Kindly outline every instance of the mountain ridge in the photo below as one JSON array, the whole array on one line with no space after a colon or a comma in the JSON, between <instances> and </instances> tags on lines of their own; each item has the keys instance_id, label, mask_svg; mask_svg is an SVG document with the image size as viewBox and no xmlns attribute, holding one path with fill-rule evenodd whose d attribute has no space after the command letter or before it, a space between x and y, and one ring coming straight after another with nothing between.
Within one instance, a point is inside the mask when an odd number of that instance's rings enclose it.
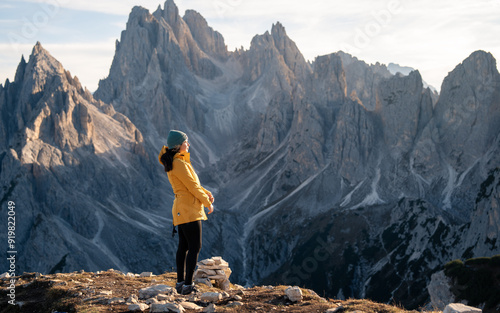
<instances>
[{"instance_id":1,"label":"mountain ridge","mask_svg":"<svg viewBox=\"0 0 500 313\"><path fill-rule=\"evenodd\" d=\"M435 128L434 108L436 100L431 92L423 89L421 76L416 71L408 77L397 77L390 74L384 66L378 64L369 66L346 54L338 53L320 57L312 63L317 69L307 69L305 81L289 66L295 62L287 62L285 46L276 46L276 37L287 35L282 25L277 22L269 32L253 37L250 49L230 55L241 64L243 80L236 78L230 84L241 86L235 90L243 89L238 106L231 99L225 107L224 120L228 134L238 133L236 108L249 118L247 123L254 124L252 110L265 115L248 130L259 124L257 137L244 136L236 142L230 136L224 136L224 143L235 142L235 147L227 157L218 157L217 170L203 169L201 175L217 186L220 195L230 212L243 205L241 222L234 222L236 228L244 227L243 237L238 241L239 247L226 243L234 251L241 251L244 277L257 282L266 275L260 266L282 262L297 248L286 244L273 245L272 241L253 239L260 237L255 229L265 219L276 220L276 214L271 212L290 205L297 211L297 201L307 206L310 190L317 188L326 198L353 209L369 206L382 206L401 198L393 195L409 193L405 196L417 199L429 192L429 206L452 205L449 196L455 190L455 181L442 186L441 178L450 180L455 176L453 170L440 178L429 174L431 165L443 170L440 164L440 151L435 146L436 139L431 136ZM337 127L325 132L325 128L335 124L335 116L341 120L352 115L354 131L347 131L337 119ZM261 251L272 251L276 249L283 252L262 262ZM423 157L428 158L429 146L435 160L423 167ZM313 200L320 212L331 206ZM450 217L448 221L468 220L462 208L461 218ZM397 163L403 168L409 168L409 175L397 172ZM248 245L261 247L253 252L240 248ZM221 233L232 233L215 222ZM294 45L288 45L291 55L296 55ZM392 152L387 157L380 151L388 148ZM395 159L396 165L389 165L384 159ZM352 133L358 133L359 139L352 142ZM306 209L305 215L314 215L314 210ZM454 203L464 207L472 203L472 194L468 204ZM388 184L388 188L376 188L381 183ZM294 226L282 228L282 233L286 233ZM335 139L331 148L329 139L333 134ZM238 269L239 260L230 258ZM272 232L271 238L280 238L279 234ZM272 265L267 271L277 270L277 265ZM209 119L205 119L205 126L210 130ZM298 63L308 68L299 56ZM363 128L358 130L361 115ZM258 266L250 259L261 260ZM257 275L247 272L252 267ZM413 86L413 93L408 93L409 86ZM341 177L333 174L340 169ZM408 133L400 137L402 129ZM344 155L342 151L350 151L350 155ZM239 186L253 186L244 190ZM225 97L225 92L215 94ZM363 88L367 83L371 89ZM209 117L211 109L207 103ZM212 141L214 147L221 146ZM253 153L246 153L244 147ZM340 187L340 193L333 190ZM206 141L215 136L207 136ZM295 241L288 238L285 242ZM231 183L224 183L229 178Z\"/></svg>"}]
</instances>

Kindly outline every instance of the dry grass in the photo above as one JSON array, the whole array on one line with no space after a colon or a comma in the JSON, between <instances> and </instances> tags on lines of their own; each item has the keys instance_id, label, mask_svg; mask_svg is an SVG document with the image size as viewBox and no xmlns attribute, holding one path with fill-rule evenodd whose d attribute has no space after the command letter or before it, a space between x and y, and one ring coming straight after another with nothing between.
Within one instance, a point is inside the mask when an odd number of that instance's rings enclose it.
<instances>
[{"instance_id":1,"label":"dry grass","mask_svg":"<svg viewBox=\"0 0 500 313\"><path fill-rule=\"evenodd\" d=\"M139 278L126 277L119 273L108 271L100 274L92 273L77 273L46 275L37 278L35 274L25 274L19 277L16 286L16 301L24 304L20 307L7 304L7 297L2 297L0 304L0 313L9 312L27 312L31 313L44 312L77 312L87 313L110 312L128 312L128 304L109 304L109 299L116 297L127 299L133 294L138 295L138 290L152 285L161 284L175 287L175 273L167 273L153 277ZM231 307L232 299L238 292L236 287L232 285L232 289L229 293L230 297L216 302L217 312L236 312L240 313L261 312L324 312L332 308L338 308L337 313L357 312L372 313L402 313L409 312L400 307L378 303L367 300L359 300L351 299L343 301L322 298L307 289L303 289L303 300L298 303L292 303L285 295L286 286L259 286L245 289L241 297L242 306ZM211 291L220 291L219 289L198 284L199 293ZM0 292L5 295L8 287L7 280L1 280ZM188 296L177 296L175 301L188 300ZM196 300L197 305L206 306L209 304ZM112 291L111 295L99 294L104 291ZM196 312L187 310L185 312Z\"/></svg>"}]
</instances>

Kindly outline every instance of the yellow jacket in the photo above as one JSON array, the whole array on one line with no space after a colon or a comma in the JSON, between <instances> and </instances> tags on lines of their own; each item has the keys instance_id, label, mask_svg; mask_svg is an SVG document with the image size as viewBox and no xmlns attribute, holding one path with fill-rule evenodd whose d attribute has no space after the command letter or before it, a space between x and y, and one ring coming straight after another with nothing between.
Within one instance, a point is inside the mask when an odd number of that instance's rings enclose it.
<instances>
[{"instance_id":1,"label":"yellow jacket","mask_svg":"<svg viewBox=\"0 0 500 313\"><path fill-rule=\"evenodd\" d=\"M210 192L201 186L199 179L192 166L190 160L190 154L186 152L182 153L177 153L174 157L172 168L167 174L173 190L175 197L172 209L173 221L174 226L199 220L207 220L207 217L204 211L204 207L210 207L211 203L209 198Z\"/></svg>"}]
</instances>

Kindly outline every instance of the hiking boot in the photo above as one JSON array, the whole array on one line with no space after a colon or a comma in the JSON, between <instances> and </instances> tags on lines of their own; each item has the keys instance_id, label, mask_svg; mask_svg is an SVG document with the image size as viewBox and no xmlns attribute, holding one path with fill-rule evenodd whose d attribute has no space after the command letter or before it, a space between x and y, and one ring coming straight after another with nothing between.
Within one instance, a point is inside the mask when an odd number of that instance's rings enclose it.
<instances>
[{"instance_id":1,"label":"hiking boot","mask_svg":"<svg viewBox=\"0 0 500 313\"><path fill-rule=\"evenodd\" d=\"M196 289L194 284L190 284L192 285L183 285L182 290L182 295L187 295L197 291L197 289Z\"/></svg>"},{"instance_id":2,"label":"hiking boot","mask_svg":"<svg viewBox=\"0 0 500 313\"><path fill-rule=\"evenodd\" d=\"M176 284L175 288L178 294L181 294L182 292L183 287L184 285L184 281L180 282L176 283Z\"/></svg>"}]
</instances>

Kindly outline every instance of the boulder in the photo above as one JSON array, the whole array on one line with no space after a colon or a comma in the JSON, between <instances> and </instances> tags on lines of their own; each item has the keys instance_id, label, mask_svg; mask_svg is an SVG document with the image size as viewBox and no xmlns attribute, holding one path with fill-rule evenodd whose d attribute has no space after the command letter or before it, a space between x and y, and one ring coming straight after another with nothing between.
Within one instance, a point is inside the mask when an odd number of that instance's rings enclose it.
<instances>
[{"instance_id":1,"label":"boulder","mask_svg":"<svg viewBox=\"0 0 500 313\"><path fill-rule=\"evenodd\" d=\"M431 275L431 280L427 288L428 292L430 296L432 308L439 310L443 310L448 303L452 303L456 300L453 294L450 290L450 278L446 277L446 276L442 270Z\"/></svg>"},{"instance_id":2,"label":"boulder","mask_svg":"<svg viewBox=\"0 0 500 313\"><path fill-rule=\"evenodd\" d=\"M97 292L97 296L110 296L112 295L112 291L110 290L101 290L98 294Z\"/></svg>"},{"instance_id":3,"label":"boulder","mask_svg":"<svg viewBox=\"0 0 500 313\"><path fill-rule=\"evenodd\" d=\"M143 303L138 303L136 304L131 304L128 306L128 310L133 312L136 311L144 311L148 309L149 307L149 306Z\"/></svg>"},{"instance_id":4,"label":"boulder","mask_svg":"<svg viewBox=\"0 0 500 313\"><path fill-rule=\"evenodd\" d=\"M226 305L227 308L233 308L245 305L241 302L239 301L235 301L233 302L232 302Z\"/></svg>"},{"instance_id":5,"label":"boulder","mask_svg":"<svg viewBox=\"0 0 500 313\"><path fill-rule=\"evenodd\" d=\"M222 294L217 292L206 292L202 294L200 298L202 301L211 302L216 302L222 299Z\"/></svg>"},{"instance_id":6,"label":"boulder","mask_svg":"<svg viewBox=\"0 0 500 313\"><path fill-rule=\"evenodd\" d=\"M302 301L302 292L300 288L296 286L292 287L290 287L285 290L285 293L288 298L293 302L298 302Z\"/></svg>"},{"instance_id":7,"label":"boulder","mask_svg":"<svg viewBox=\"0 0 500 313\"><path fill-rule=\"evenodd\" d=\"M151 305L150 310L151 313L170 312L181 313L185 311L183 307L181 305L174 303L168 303L164 304L156 303Z\"/></svg>"},{"instance_id":8,"label":"boulder","mask_svg":"<svg viewBox=\"0 0 500 313\"><path fill-rule=\"evenodd\" d=\"M213 285L210 280L211 279L205 278L196 278L194 281L197 283L204 284L208 286L209 287L213 287Z\"/></svg>"},{"instance_id":9,"label":"boulder","mask_svg":"<svg viewBox=\"0 0 500 313\"><path fill-rule=\"evenodd\" d=\"M469 306L459 303L451 303L446 306L443 312L444 313L481 313L482 311L481 309Z\"/></svg>"},{"instance_id":10,"label":"boulder","mask_svg":"<svg viewBox=\"0 0 500 313\"><path fill-rule=\"evenodd\" d=\"M163 294L167 295L172 294L176 291L175 290L174 288L166 285L155 285L149 287L143 288L139 290L139 298L142 299L149 299L149 298L157 296L159 294Z\"/></svg>"},{"instance_id":11,"label":"boulder","mask_svg":"<svg viewBox=\"0 0 500 313\"><path fill-rule=\"evenodd\" d=\"M204 308L202 312L207 313L215 313L217 308L215 304L212 303L210 304L206 307Z\"/></svg>"},{"instance_id":12,"label":"boulder","mask_svg":"<svg viewBox=\"0 0 500 313\"><path fill-rule=\"evenodd\" d=\"M190 302L185 301L180 303L180 305L184 308L190 310L199 310L204 308L202 307L197 305L197 304Z\"/></svg>"},{"instance_id":13,"label":"boulder","mask_svg":"<svg viewBox=\"0 0 500 313\"><path fill-rule=\"evenodd\" d=\"M228 279L220 279L216 281L216 285L215 286L220 289L226 291L230 290L230 283Z\"/></svg>"},{"instance_id":14,"label":"boulder","mask_svg":"<svg viewBox=\"0 0 500 313\"><path fill-rule=\"evenodd\" d=\"M127 302L125 303L130 304L136 304L140 303L138 301L138 297L135 295L131 295L127 300Z\"/></svg>"},{"instance_id":15,"label":"boulder","mask_svg":"<svg viewBox=\"0 0 500 313\"><path fill-rule=\"evenodd\" d=\"M125 303L125 299L124 299L120 297L114 297L108 300L108 304L120 304Z\"/></svg>"},{"instance_id":16,"label":"boulder","mask_svg":"<svg viewBox=\"0 0 500 313\"><path fill-rule=\"evenodd\" d=\"M156 297L157 300L160 301L173 301L174 297L172 295L158 294Z\"/></svg>"}]
</instances>

